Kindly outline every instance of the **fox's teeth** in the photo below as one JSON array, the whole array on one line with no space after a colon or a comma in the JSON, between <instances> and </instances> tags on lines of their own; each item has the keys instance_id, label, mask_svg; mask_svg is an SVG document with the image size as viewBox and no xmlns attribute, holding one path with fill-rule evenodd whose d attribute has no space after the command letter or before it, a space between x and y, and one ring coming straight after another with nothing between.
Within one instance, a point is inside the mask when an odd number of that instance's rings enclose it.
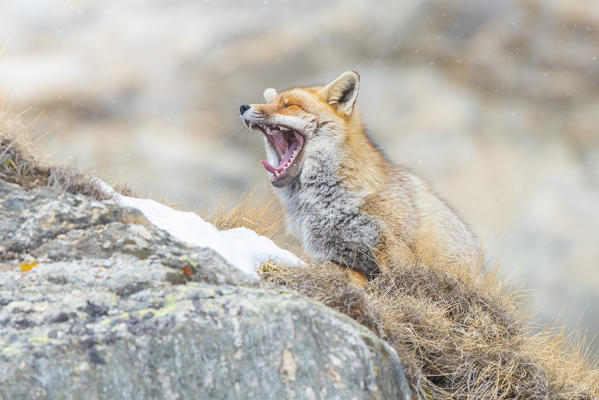
<instances>
[{"instance_id":1,"label":"fox's teeth","mask_svg":"<svg viewBox=\"0 0 599 400\"><path fill-rule=\"evenodd\" d=\"M291 156L286 162L284 165L284 169L287 169L291 164L294 160L294 156Z\"/></svg>"}]
</instances>

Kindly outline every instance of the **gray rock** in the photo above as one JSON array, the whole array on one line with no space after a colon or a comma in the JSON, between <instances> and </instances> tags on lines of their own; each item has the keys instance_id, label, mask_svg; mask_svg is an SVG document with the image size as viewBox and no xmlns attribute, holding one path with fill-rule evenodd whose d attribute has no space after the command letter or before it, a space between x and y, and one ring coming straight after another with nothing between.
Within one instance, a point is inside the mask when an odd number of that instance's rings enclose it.
<instances>
[{"instance_id":1,"label":"gray rock","mask_svg":"<svg viewBox=\"0 0 599 400\"><path fill-rule=\"evenodd\" d=\"M43 186L27 192L16 185L0 181L0 238L0 261L31 258L40 262L50 262L95 259L106 259L117 256L118 260L106 262L107 269L114 263L119 263L123 256L128 255L137 262L146 261L147 265L158 264L163 265L166 279L174 283L195 280L218 284L255 284L255 280L229 265L220 255L209 249L190 248L153 225L136 209L122 207L111 201L98 201L82 195L74 195ZM63 267L56 267L68 276L73 263L68 263ZM182 270L184 266L189 266L191 274L185 275ZM143 270L137 270L141 277ZM134 263L128 267L134 269Z\"/></svg>"},{"instance_id":2,"label":"gray rock","mask_svg":"<svg viewBox=\"0 0 599 400\"><path fill-rule=\"evenodd\" d=\"M235 269L210 249L190 248L149 223L138 211L121 207L110 201L98 201L45 188L26 191L15 185L0 182L0 226L5 227L0 234L0 399L92 399L203 398L207 399L284 398L313 399L371 399L410 398L400 361L394 350L367 329L345 316L296 294L259 282ZM18 262L40 262L28 271L21 271Z\"/></svg>"}]
</instances>

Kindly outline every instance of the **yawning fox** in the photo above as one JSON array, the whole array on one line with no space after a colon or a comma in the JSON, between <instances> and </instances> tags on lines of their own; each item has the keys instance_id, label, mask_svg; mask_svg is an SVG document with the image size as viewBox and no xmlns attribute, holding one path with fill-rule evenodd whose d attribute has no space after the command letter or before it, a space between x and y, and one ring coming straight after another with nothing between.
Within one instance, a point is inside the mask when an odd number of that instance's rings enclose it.
<instances>
[{"instance_id":1,"label":"yawning fox","mask_svg":"<svg viewBox=\"0 0 599 400\"><path fill-rule=\"evenodd\" d=\"M286 208L289 225L299 236L307 253L318 261L331 261L360 272L370 278L400 262L418 261L428 263L476 263L482 255L477 238L443 200L438 197L424 181L401 167L393 165L373 144L365 132L359 111L355 105L359 86L359 74L349 70L324 86L302 87L286 90L278 94L275 89L266 89L264 93L266 104L241 105L240 110L243 121L251 129L259 129L264 135L267 160L262 161L278 196Z\"/></svg>"}]
</instances>

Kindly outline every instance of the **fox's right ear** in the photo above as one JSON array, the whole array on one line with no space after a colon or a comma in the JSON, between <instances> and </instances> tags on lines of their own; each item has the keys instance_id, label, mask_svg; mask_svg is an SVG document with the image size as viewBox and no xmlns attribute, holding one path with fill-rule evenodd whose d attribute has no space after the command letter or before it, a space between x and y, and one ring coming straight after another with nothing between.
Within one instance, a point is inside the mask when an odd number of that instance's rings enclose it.
<instances>
[{"instance_id":1,"label":"fox's right ear","mask_svg":"<svg viewBox=\"0 0 599 400\"><path fill-rule=\"evenodd\" d=\"M272 88L267 88L263 93L264 98L266 102L266 103L270 103L277 95L277 93L276 89Z\"/></svg>"},{"instance_id":2,"label":"fox's right ear","mask_svg":"<svg viewBox=\"0 0 599 400\"><path fill-rule=\"evenodd\" d=\"M340 75L322 89L322 93L327 103L337 106L338 110L342 112L347 116L351 115L354 105L356 99L358 94L360 77L358 73L353 71L347 71Z\"/></svg>"}]
</instances>

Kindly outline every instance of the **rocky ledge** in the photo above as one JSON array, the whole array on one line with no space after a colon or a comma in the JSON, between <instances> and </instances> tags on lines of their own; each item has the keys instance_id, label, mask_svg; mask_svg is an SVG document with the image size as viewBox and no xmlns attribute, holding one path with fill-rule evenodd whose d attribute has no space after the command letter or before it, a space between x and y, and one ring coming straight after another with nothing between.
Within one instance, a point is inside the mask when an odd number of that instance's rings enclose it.
<instances>
[{"instance_id":1,"label":"rocky ledge","mask_svg":"<svg viewBox=\"0 0 599 400\"><path fill-rule=\"evenodd\" d=\"M0 181L0 381L0 399L89 399L185 398L230 399L260 398L265 399L408 399L410 395L400 361L392 348L367 329L340 313L292 292L256 280L237 270L211 249L190 247L149 223L138 210L122 207L110 200L102 201L45 187L27 190L17 185Z\"/></svg>"}]
</instances>

